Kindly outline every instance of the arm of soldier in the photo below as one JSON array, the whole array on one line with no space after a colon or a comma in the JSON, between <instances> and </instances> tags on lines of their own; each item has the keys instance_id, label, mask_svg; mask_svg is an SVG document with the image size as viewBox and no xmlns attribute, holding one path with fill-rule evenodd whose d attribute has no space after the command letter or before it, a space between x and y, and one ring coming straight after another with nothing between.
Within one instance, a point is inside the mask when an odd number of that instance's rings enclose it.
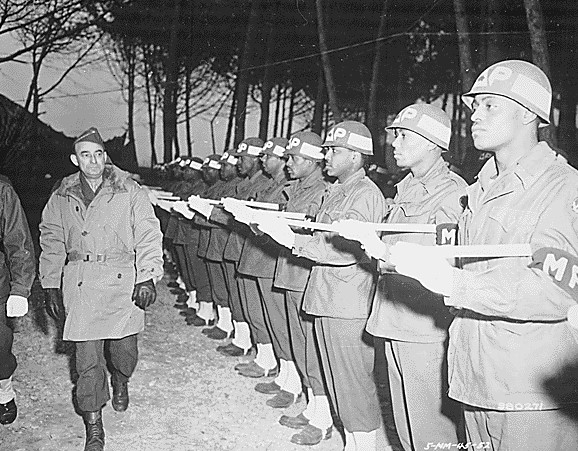
<instances>
[{"instance_id":1,"label":"arm of soldier","mask_svg":"<svg viewBox=\"0 0 578 451\"><path fill-rule=\"evenodd\" d=\"M335 233L327 232L315 232L312 236L302 235L296 235L293 253L298 256L305 257L318 263L324 264L347 265L371 261L358 242L347 239ZM352 204L342 215L340 219L352 219L364 222L381 222L386 213L385 201L381 193L369 191L361 191L355 198Z\"/></svg>"},{"instance_id":2,"label":"arm of soldier","mask_svg":"<svg viewBox=\"0 0 578 451\"><path fill-rule=\"evenodd\" d=\"M53 193L43 210L41 222L39 226L40 232L40 242L41 252L39 260L39 269L41 285L44 289L51 288L61 288L61 280L63 268L66 260L66 254L64 228L62 221L62 213L59 208L57 196Z\"/></svg>"},{"instance_id":3,"label":"arm of soldier","mask_svg":"<svg viewBox=\"0 0 578 451\"><path fill-rule=\"evenodd\" d=\"M30 290L36 274L36 266L34 250L30 233L26 217L17 194L11 186L7 185L2 187L0 206L2 210L0 230L3 230L3 245L10 273L10 294L26 298L30 295Z\"/></svg>"},{"instance_id":4,"label":"arm of soldier","mask_svg":"<svg viewBox=\"0 0 578 451\"><path fill-rule=\"evenodd\" d=\"M136 278L136 283L141 283L150 279L159 280L164 273L163 266L162 235L159 222L143 190L139 188L132 191L131 208L134 247L136 258L135 264L137 273Z\"/></svg>"},{"instance_id":5,"label":"arm of soldier","mask_svg":"<svg viewBox=\"0 0 578 451\"><path fill-rule=\"evenodd\" d=\"M529 266L530 260L525 258L514 258L502 259L494 266L483 272L476 272L464 270L455 270L452 292L445 304L459 308L466 308L487 315L493 315L522 320L562 320L566 318L568 309L578 302L576 288L578 268L570 261L565 262L562 258L553 258L544 264L544 270ZM571 201L554 202L541 216L530 242L533 250L547 247L565 250L574 256L578 256L578 215L570 210Z\"/></svg>"}]
</instances>

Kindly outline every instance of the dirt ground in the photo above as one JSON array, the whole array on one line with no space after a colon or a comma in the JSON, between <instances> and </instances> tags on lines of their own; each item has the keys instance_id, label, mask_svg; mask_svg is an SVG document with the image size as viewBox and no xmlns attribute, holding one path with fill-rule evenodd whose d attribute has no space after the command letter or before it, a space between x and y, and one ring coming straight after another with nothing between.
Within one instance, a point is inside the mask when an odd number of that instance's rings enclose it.
<instances>
[{"instance_id":1,"label":"dirt ground","mask_svg":"<svg viewBox=\"0 0 578 451\"><path fill-rule=\"evenodd\" d=\"M130 383L130 407L125 413L116 413L109 404L103 409L107 451L139 451L260 450L283 451L309 449L302 446L291 444L289 440L295 431L279 425L277 420L283 414L295 415L304 409L305 401L286 409L273 409L265 405L268 396L255 392L253 386L261 380L244 378L234 371L233 366L242 359L224 357L214 350L219 343L206 338L197 327L187 326L175 307L176 295L170 292L166 284L170 279L167 275L160 284L157 302L147 312L145 332L139 336L140 359ZM83 450L84 428L82 420L73 408L73 345L60 340L53 322L47 319L42 308L39 286L35 286L31 300L31 313L17 321L14 348L20 364L13 378L20 415L12 425L0 427L0 451L56 451ZM378 377L388 434L395 443L395 430L392 423L382 367L378 369ZM343 439L334 429L333 437L312 448L320 451L343 450Z\"/></svg>"}]
</instances>

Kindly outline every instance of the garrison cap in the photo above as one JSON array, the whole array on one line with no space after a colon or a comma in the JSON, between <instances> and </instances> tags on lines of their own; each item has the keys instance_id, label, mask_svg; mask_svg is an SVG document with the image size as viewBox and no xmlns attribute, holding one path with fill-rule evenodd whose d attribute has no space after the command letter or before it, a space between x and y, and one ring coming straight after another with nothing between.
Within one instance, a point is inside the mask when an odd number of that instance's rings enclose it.
<instances>
[{"instance_id":1,"label":"garrison cap","mask_svg":"<svg viewBox=\"0 0 578 451\"><path fill-rule=\"evenodd\" d=\"M262 149L264 142L260 138L254 137L244 139L238 146L237 149L237 157L242 156L248 156L259 157L262 153Z\"/></svg>"},{"instance_id":2,"label":"garrison cap","mask_svg":"<svg viewBox=\"0 0 578 451\"><path fill-rule=\"evenodd\" d=\"M324 159L323 149L322 147L323 141L321 137L315 133L310 131L297 132L292 136L285 152L285 155L297 155L309 159L318 161Z\"/></svg>"},{"instance_id":3,"label":"garrison cap","mask_svg":"<svg viewBox=\"0 0 578 451\"><path fill-rule=\"evenodd\" d=\"M266 141L263 146L262 151L262 155L271 155L276 156L280 158L284 156L285 149L289 143L289 139L282 137L275 137Z\"/></svg>"},{"instance_id":4,"label":"garrison cap","mask_svg":"<svg viewBox=\"0 0 578 451\"><path fill-rule=\"evenodd\" d=\"M552 88L549 80L545 73L535 65L529 62L521 60L505 60L491 65L479 75L469 92L462 95L463 102L471 109L475 96L479 94L494 94L503 96L515 101L537 115L542 121L541 127L549 124L552 99Z\"/></svg>"},{"instance_id":5,"label":"garrison cap","mask_svg":"<svg viewBox=\"0 0 578 451\"><path fill-rule=\"evenodd\" d=\"M105 151L105 146L101 136L97 129L94 126L85 131L74 141L73 146L74 148L78 144L84 142L91 142L96 144L100 146Z\"/></svg>"},{"instance_id":6,"label":"garrison cap","mask_svg":"<svg viewBox=\"0 0 578 451\"><path fill-rule=\"evenodd\" d=\"M343 147L353 151L356 151L365 155L373 155L373 144L371 134L368 128L362 123L355 121L344 121L332 127L327 134L323 147Z\"/></svg>"},{"instance_id":7,"label":"garrison cap","mask_svg":"<svg viewBox=\"0 0 578 451\"><path fill-rule=\"evenodd\" d=\"M422 136L437 145L443 149L448 150L451 137L451 120L441 108L424 103L410 105L404 108L396 117L390 126L386 127L386 130L403 129L410 130Z\"/></svg>"}]
</instances>

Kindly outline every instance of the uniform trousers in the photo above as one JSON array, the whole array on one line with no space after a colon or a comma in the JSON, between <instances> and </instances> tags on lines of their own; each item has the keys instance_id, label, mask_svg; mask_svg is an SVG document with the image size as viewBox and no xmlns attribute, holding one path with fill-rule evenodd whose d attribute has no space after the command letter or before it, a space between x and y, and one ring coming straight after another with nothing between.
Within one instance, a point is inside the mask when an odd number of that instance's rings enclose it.
<instances>
[{"instance_id":1,"label":"uniform trousers","mask_svg":"<svg viewBox=\"0 0 578 451\"><path fill-rule=\"evenodd\" d=\"M76 397L79 409L86 412L96 411L102 408L110 398L105 353L108 354L110 366L117 374L119 381L123 382L128 381L136 366L138 359L137 333L120 339L94 340L76 342L76 369L78 376L76 387Z\"/></svg>"},{"instance_id":2,"label":"uniform trousers","mask_svg":"<svg viewBox=\"0 0 578 451\"><path fill-rule=\"evenodd\" d=\"M257 282L257 278L245 275L238 274L237 278L244 317L249 326L253 339L254 343L265 344L271 344L271 338L265 322L264 313Z\"/></svg>"},{"instance_id":3,"label":"uniform trousers","mask_svg":"<svg viewBox=\"0 0 578 451\"><path fill-rule=\"evenodd\" d=\"M430 343L413 343L387 339L385 346L393 411L397 432L404 450L415 450L427 449L427 443L458 443L458 437L463 438L463 432L458 435L458 427L463 427L461 405L448 397L446 350L446 342Z\"/></svg>"},{"instance_id":4,"label":"uniform trousers","mask_svg":"<svg viewBox=\"0 0 578 451\"><path fill-rule=\"evenodd\" d=\"M239 291L239 286L237 282L236 266L236 262L227 260L224 260L222 263L229 295L229 306L231 310L232 320L236 322L245 322Z\"/></svg>"},{"instance_id":5,"label":"uniform trousers","mask_svg":"<svg viewBox=\"0 0 578 451\"><path fill-rule=\"evenodd\" d=\"M211 296L214 303L218 306L225 307L229 307L229 296L226 281L221 262L206 260L206 263L208 272L211 291Z\"/></svg>"},{"instance_id":6,"label":"uniform trousers","mask_svg":"<svg viewBox=\"0 0 578 451\"><path fill-rule=\"evenodd\" d=\"M321 317L315 317L314 327L319 346L324 376L327 383L327 393L347 432L370 432L382 427L381 411L373 376L374 362L374 351L372 345L372 337L364 331L368 319L348 319Z\"/></svg>"},{"instance_id":7,"label":"uniform trousers","mask_svg":"<svg viewBox=\"0 0 578 451\"><path fill-rule=\"evenodd\" d=\"M7 325L6 308L7 297L3 299L0 299L0 380L9 378L14 372L17 366L16 359L12 352L13 336L12 329Z\"/></svg>"},{"instance_id":8,"label":"uniform trousers","mask_svg":"<svg viewBox=\"0 0 578 451\"><path fill-rule=\"evenodd\" d=\"M560 410L524 411L499 411L487 410L466 405L464 411L467 438L470 445L470 450L481 449L489 449L495 451L515 451L530 450L559 451L578 450L578 429L576 422L577 409L570 415L566 415Z\"/></svg>"},{"instance_id":9,"label":"uniform trousers","mask_svg":"<svg viewBox=\"0 0 578 451\"><path fill-rule=\"evenodd\" d=\"M287 314L284 291L273 286L273 278L263 278L259 277L257 280L264 314L264 318L271 340L275 354L280 359L288 361L293 361L290 341L289 336Z\"/></svg>"},{"instance_id":10,"label":"uniform trousers","mask_svg":"<svg viewBox=\"0 0 578 451\"><path fill-rule=\"evenodd\" d=\"M196 296L197 301L208 302L212 302L211 293L211 289L207 267L204 260L197 255L198 245L194 244L188 245L188 243L185 247L186 260L193 275L194 275L195 287L197 293Z\"/></svg>"},{"instance_id":11,"label":"uniform trousers","mask_svg":"<svg viewBox=\"0 0 578 451\"><path fill-rule=\"evenodd\" d=\"M287 290L285 294L289 328L289 336L292 349L293 359L302 377L304 386L311 389L316 396L325 395L326 393L323 377L319 352L314 329L314 317L307 314L302 310L302 304L304 292Z\"/></svg>"},{"instance_id":12,"label":"uniform trousers","mask_svg":"<svg viewBox=\"0 0 578 451\"><path fill-rule=\"evenodd\" d=\"M190 262L187 256L187 252L186 248L184 244L174 244L174 253L176 261L178 272L182 279L185 285L187 292L191 291L195 289L195 284L194 275L192 271L191 272Z\"/></svg>"}]
</instances>

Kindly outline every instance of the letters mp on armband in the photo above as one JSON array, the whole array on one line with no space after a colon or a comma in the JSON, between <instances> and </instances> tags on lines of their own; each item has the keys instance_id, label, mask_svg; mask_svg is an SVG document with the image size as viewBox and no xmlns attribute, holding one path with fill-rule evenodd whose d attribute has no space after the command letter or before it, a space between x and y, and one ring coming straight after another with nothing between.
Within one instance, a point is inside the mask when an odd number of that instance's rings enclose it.
<instances>
[{"instance_id":1,"label":"letters mp on armband","mask_svg":"<svg viewBox=\"0 0 578 451\"><path fill-rule=\"evenodd\" d=\"M533 260L529 267L541 270L552 278L557 285L571 295L574 300L578 302L578 292L577 288L578 280L578 257L560 249L546 247L537 250L532 257Z\"/></svg>"},{"instance_id":2,"label":"letters mp on armband","mask_svg":"<svg viewBox=\"0 0 578 451\"><path fill-rule=\"evenodd\" d=\"M436 225L436 245L457 245L457 237L458 225L454 223L445 223Z\"/></svg>"}]
</instances>

